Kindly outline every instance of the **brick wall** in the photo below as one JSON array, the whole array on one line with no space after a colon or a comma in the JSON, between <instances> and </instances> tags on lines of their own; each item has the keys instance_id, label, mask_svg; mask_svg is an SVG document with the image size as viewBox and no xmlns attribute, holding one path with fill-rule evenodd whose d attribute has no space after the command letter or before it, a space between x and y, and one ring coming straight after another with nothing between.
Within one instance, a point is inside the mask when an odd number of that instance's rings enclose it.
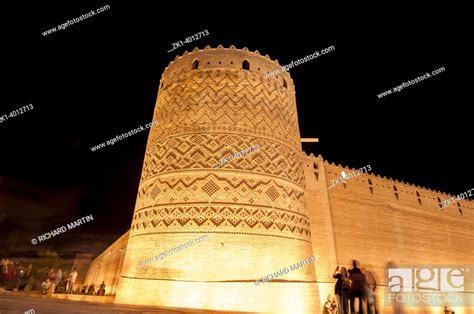
<instances>
[{"instance_id":1,"label":"brick wall","mask_svg":"<svg viewBox=\"0 0 474 314\"><path fill-rule=\"evenodd\" d=\"M473 202L463 200L440 211L439 200L448 199L451 195L369 174L357 176L328 190L331 180L341 175L341 170L347 174L354 170L325 162L322 158L311 155L306 157L306 195L312 233L313 251L321 257L316 265L318 281L320 285L321 297L333 292L333 285L323 283L332 281L331 275L337 265L349 267L352 259L357 259L369 270L374 273L379 284L386 284L385 270L389 261L397 265L474 265L474 207Z\"/></svg>"}]
</instances>

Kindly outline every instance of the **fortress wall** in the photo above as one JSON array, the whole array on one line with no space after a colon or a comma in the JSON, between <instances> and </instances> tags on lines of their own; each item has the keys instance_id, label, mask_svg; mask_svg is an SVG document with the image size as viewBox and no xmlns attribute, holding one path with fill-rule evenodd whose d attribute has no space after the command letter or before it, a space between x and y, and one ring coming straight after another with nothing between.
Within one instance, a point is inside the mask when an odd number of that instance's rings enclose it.
<instances>
[{"instance_id":1,"label":"fortress wall","mask_svg":"<svg viewBox=\"0 0 474 314\"><path fill-rule=\"evenodd\" d=\"M473 203L468 201L460 201L462 216L456 205L451 205L440 212L438 198L442 200L452 197L446 194L408 185L388 179L370 175L362 175L347 181L346 187L340 184L329 190L329 197L333 222L337 254L339 263L347 263L350 259L355 258L378 267L384 267L386 262L392 261L398 264L464 264L469 263L474 264L474 245L471 240L474 228L474 218ZM339 175L341 171L350 172L351 169L326 164L326 170L328 178L333 178ZM393 186L396 185L400 199L396 199ZM372 180L373 194L370 192L368 179ZM420 193L421 206L415 192Z\"/></svg>"},{"instance_id":2,"label":"fortress wall","mask_svg":"<svg viewBox=\"0 0 474 314\"><path fill-rule=\"evenodd\" d=\"M337 264L336 249L334 239L333 225L330 210L328 193L326 191L327 181L322 157L315 158L312 156L305 159L305 173L306 187L305 191L306 201L306 206L309 213L309 217L311 229L311 237L314 255L317 257L316 268L316 277L319 284L319 289L321 304L324 304L328 294L333 294L334 288L332 273Z\"/></svg>"},{"instance_id":3,"label":"fortress wall","mask_svg":"<svg viewBox=\"0 0 474 314\"><path fill-rule=\"evenodd\" d=\"M87 285L94 284L97 290L102 282L104 280L106 287L106 295L115 295L115 291L119 278L125 254L125 250L128 241L129 231L128 231L111 245L90 264L84 283Z\"/></svg>"},{"instance_id":4,"label":"fortress wall","mask_svg":"<svg viewBox=\"0 0 474 314\"><path fill-rule=\"evenodd\" d=\"M352 169L327 163L320 158L308 156L306 160L307 173L314 172L314 164L318 165L319 173L324 172L323 180L316 182L306 175L307 206L309 211L312 234L313 250L321 257L316 265L318 278L318 282L330 279L336 265L349 267L352 259L357 259L369 270L374 273L379 284L386 284L385 271L388 262L392 262L399 266L406 265L474 265L474 244L471 239L474 232L474 207L471 201L461 201L440 211L439 200L448 199L451 195L368 174L362 175L348 180L345 186L341 183L326 191L329 203L329 214L322 186L325 182L330 187L331 180L339 176L343 170L348 174ZM331 244L335 249L335 258L331 251ZM393 186L397 188L398 196L397 200ZM332 229L334 236L329 235ZM369 187L373 188L372 194Z\"/></svg>"}]
</instances>

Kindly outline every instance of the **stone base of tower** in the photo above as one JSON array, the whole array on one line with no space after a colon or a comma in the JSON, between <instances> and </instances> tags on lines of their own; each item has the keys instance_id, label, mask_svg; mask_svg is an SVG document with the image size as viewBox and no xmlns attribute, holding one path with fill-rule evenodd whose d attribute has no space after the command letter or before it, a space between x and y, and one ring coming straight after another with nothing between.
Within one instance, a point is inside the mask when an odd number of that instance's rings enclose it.
<instances>
[{"instance_id":1,"label":"stone base of tower","mask_svg":"<svg viewBox=\"0 0 474 314\"><path fill-rule=\"evenodd\" d=\"M115 303L153 305L169 307L173 307L229 311L287 313L321 313L321 306L319 300L319 291L316 283L288 282L271 282L255 286L254 282L184 282L168 280L156 280L144 279L140 280L122 277L119 285Z\"/></svg>"}]
</instances>

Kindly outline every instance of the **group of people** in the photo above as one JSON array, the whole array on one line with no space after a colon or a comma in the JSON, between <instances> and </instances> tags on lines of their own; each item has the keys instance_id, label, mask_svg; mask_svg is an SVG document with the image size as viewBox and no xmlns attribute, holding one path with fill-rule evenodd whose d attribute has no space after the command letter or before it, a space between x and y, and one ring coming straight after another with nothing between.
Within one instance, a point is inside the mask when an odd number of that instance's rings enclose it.
<instances>
[{"instance_id":1,"label":"group of people","mask_svg":"<svg viewBox=\"0 0 474 314\"><path fill-rule=\"evenodd\" d=\"M81 293L84 294L93 295L104 296L105 294L105 287L106 289L105 281L103 281L96 293L95 286L93 283L90 285L84 285L82 290Z\"/></svg>"},{"instance_id":2,"label":"group of people","mask_svg":"<svg viewBox=\"0 0 474 314\"><path fill-rule=\"evenodd\" d=\"M10 290L17 291L19 286L26 283L32 274L32 264L30 264L26 267L22 266L19 261L12 261L8 259L2 259L0 262L0 286L6 290Z\"/></svg>"},{"instance_id":3,"label":"group of people","mask_svg":"<svg viewBox=\"0 0 474 314\"><path fill-rule=\"evenodd\" d=\"M44 281L40 285L41 289L41 293L44 294L50 295L56 292L64 292L69 294L73 292L75 283L78 273L75 267L66 278L63 278L62 270L55 271L52 267L48 272Z\"/></svg>"},{"instance_id":4,"label":"group of people","mask_svg":"<svg viewBox=\"0 0 474 314\"><path fill-rule=\"evenodd\" d=\"M52 268L48 273L45 280L41 284L41 293L44 294L50 295L54 293L64 292L68 294L74 293L78 293L79 289L75 290L75 282L78 274L76 268L73 268L73 270L65 280L62 275L61 269L56 272ZM83 294L103 296L105 295L105 282L104 280L97 291L94 284L89 285L84 285L80 293Z\"/></svg>"},{"instance_id":5,"label":"group of people","mask_svg":"<svg viewBox=\"0 0 474 314\"><path fill-rule=\"evenodd\" d=\"M337 279L334 292L336 297L337 311L341 314L356 313L355 308L355 300L358 299L358 313L364 313L363 308L365 303L366 305L368 314L378 314L378 310L375 293L376 285L376 281L374 275L369 271L365 270L361 270L359 263L354 260L352 269L348 270L344 267L337 266L333 275L333 278Z\"/></svg>"},{"instance_id":6,"label":"group of people","mask_svg":"<svg viewBox=\"0 0 474 314\"><path fill-rule=\"evenodd\" d=\"M5 258L0 260L0 288L10 291L37 291L42 294L50 296L55 293L79 294L79 293L91 295L105 296L106 292L106 286L104 280L97 290L94 284L83 286L82 291L76 284L76 280L78 276L78 270L74 267L70 273L64 272L60 269L56 270L53 268L49 268L34 269L33 265L24 266L18 261L13 261Z\"/></svg>"},{"instance_id":7,"label":"group of people","mask_svg":"<svg viewBox=\"0 0 474 314\"><path fill-rule=\"evenodd\" d=\"M52 267L48 272L47 268L33 269L32 263L25 267L18 261L12 261L8 259L2 259L0 262L0 286L7 291L26 291L35 290L43 294L51 295L51 294L60 292L67 293L73 293L74 289L74 286L78 273L75 267L69 274L64 274L61 269L56 271ZM43 274L46 270L46 275Z\"/></svg>"}]
</instances>

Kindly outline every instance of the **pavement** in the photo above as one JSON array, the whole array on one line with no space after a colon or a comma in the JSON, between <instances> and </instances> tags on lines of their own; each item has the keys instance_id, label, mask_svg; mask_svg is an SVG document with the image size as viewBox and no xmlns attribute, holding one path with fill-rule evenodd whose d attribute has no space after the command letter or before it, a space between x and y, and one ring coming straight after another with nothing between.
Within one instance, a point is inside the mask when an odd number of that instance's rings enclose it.
<instances>
[{"instance_id":1,"label":"pavement","mask_svg":"<svg viewBox=\"0 0 474 314\"><path fill-rule=\"evenodd\" d=\"M34 310L27 313L41 314L46 313L89 313L98 313L102 314L115 313L132 313L136 314L161 313L169 314L184 313L243 313L241 312L223 312L204 310L189 309L183 308L170 308L145 306L125 305L97 303L80 301L73 301L53 298L35 293L27 294L23 292L0 291L0 314L23 314L29 310Z\"/></svg>"}]
</instances>

